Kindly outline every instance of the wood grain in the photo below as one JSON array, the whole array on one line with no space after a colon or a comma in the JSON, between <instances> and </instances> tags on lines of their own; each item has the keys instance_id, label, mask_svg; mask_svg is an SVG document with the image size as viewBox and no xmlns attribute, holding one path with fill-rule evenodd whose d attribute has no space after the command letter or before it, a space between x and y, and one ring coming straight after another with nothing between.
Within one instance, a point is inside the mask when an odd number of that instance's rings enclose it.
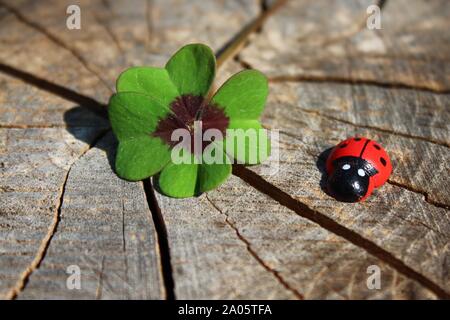
<instances>
[{"instance_id":1,"label":"wood grain","mask_svg":"<svg viewBox=\"0 0 450 320\"><path fill-rule=\"evenodd\" d=\"M3 14L0 24L8 27L0 28L0 41L7 45L0 51L0 110L2 175L1 202L3 245L0 260L1 296L9 298L62 298L164 298L166 293L161 284L158 248L155 244L155 235L143 188L140 184L127 184L114 176L104 153L95 149L88 151L91 145L109 126L102 109L109 99L117 74L131 65L162 65L179 46L192 42L205 42L217 50L259 12L257 1L235 2L210 2L206 6L200 1L194 4L183 1L176 4L165 1L120 1L86 1L76 2L82 10L82 29L69 31L65 24L65 9L72 1L49 1L38 3L31 1L1 1L0 6ZM66 267L73 263L79 265L86 278L82 291L66 290ZM101 185L109 179L109 193L113 195L121 194L106 216L105 209L109 197ZM97 227L103 229L103 242L95 238L98 233ZM127 247L122 247L118 243L121 237L127 240ZM197 16L204 17L207 11L211 20L197 20ZM92 176L98 181L98 187L90 182ZM113 149L110 136L108 142L109 151ZM99 175L91 172L96 164ZM99 201L103 193L103 208ZM66 190L75 200L65 195ZM229 27L224 21L233 22Z\"/></svg>"},{"instance_id":2,"label":"wood grain","mask_svg":"<svg viewBox=\"0 0 450 320\"><path fill-rule=\"evenodd\" d=\"M117 145L111 131L72 166L65 185L60 214L60 221L49 246L44 260L30 278L26 288L20 298L25 299L160 299L165 297L160 270L159 252L156 241L156 235L142 183L126 182L115 175L111 166ZM72 265L79 266L81 275L81 288L69 290L66 284L68 276L66 269Z\"/></svg>"},{"instance_id":3,"label":"wood grain","mask_svg":"<svg viewBox=\"0 0 450 320\"><path fill-rule=\"evenodd\" d=\"M293 299L403 299L418 298L427 299L435 297L432 293L419 284L404 277L383 262L342 238L303 218L247 184L237 177L232 177L222 186L216 190L192 199L181 200L167 198L157 193L157 197L166 225L171 254L176 295L178 299ZM367 286L367 268L372 265L380 267L382 283L380 290L370 290Z\"/></svg>"},{"instance_id":4,"label":"wood grain","mask_svg":"<svg viewBox=\"0 0 450 320\"><path fill-rule=\"evenodd\" d=\"M428 157L435 159L437 155L449 157L449 149L427 142L419 142L350 125L301 110L297 99L287 103L288 97L279 98L273 90L271 99L262 121L267 127L280 130L280 159L278 164L274 161L273 166L278 168L277 174L265 175L265 167L270 166L270 161L261 167L250 168L253 172L259 173L269 182L299 202L318 212L376 244L420 273L428 277L447 290L450 282L446 270L448 269L449 231L448 216L450 211L430 203L421 193L413 192L414 184L420 177L416 172L423 174L421 165L416 171L408 170L408 159L404 160L402 156L415 157L416 162ZM380 141L392 156L395 167L391 181L406 181L413 186L402 187L389 183L384 186L365 202L350 205L337 202L326 194L322 188L324 164L319 154L346 137L358 134ZM434 160L428 165L443 173L446 169L445 163ZM447 182L442 178L437 180L438 188L445 188ZM433 183L424 186L433 195ZM444 204L448 202L448 193L442 193ZM319 90L316 95L321 95Z\"/></svg>"},{"instance_id":5,"label":"wood grain","mask_svg":"<svg viewBox=\"0 0 450 320\"><path fill-rule=\"evenodd\" d=\"M367 15L366 9L373 1L324 1L291 1L275 15L269 19L261 36L255 39L241 54L243 61L255 68L260 69L273 79L282 80L309 79L320 81L372 83L377 85L407 87L440 92L449 92L450 80L447 59L449 55L448 34L449 23L447 17L450 9L447 2L438 0L429 2L420 0L408 1L404 0L394 1L386 1L381 13L381 29L369 30L366 26Z\"/></svg>"},{"instance_id":6,"label":"wood grain","mask_svg":"<svg viewBox=\"0 0 450 320\"><path fill-rule=\"evenodd\" d=\"M53 218L57 212L62 194L62 187L69 169L80 155L87 150L98 134L98 129L93 128L75 129L80 140L62 128L33 129L0 129L0 220L1 249L0 264L0 293L2 297L11 294L15 295L15 286L21 282L23 273L32 265L35 257L39 255L42 242L46 235L51 229Z\"/></svg>"},{"instance_id":7,"label":"wood grain","mask_svg":"<svg viewBox=\"0 0 450 320\"><path fill-rule=\"evenodd\" d=\"M366 29L366 7L379 0L289 1L268 15L272 1L135 0L131 1L57 1L1 0L0 5L0 219L0 298L30 299L433 299L450 297L450 255L449 104L449 7L445 1L383 1L381 30ZM155 192L149 181L132 183L119 179L113 172L116 142L109 128L105 108L119 73L133 65L162 66L181 45L202 41L219 53L230 44L237 49L235 58L222 56L215 87L243 68L257 68L269 75L270 95L262 120L264 127L280 131L280 158L249 168L234 167L234 175L218 189L192 199L172 199ZM389 181L364 203L342 204L325 194L323 168L325 150L355 133L380 141L392 158L395 169ZM82 14L82 30L67 30L65 10L69 4L79 4ZM81 290L69 290L66 284L70 264L81 267ZM367 268L373 264L381 270L381 289L369 290ZM239 34L264 16L262 29L240 39ZM279 170L269 175L270 168Z\"/></svg>"},{"instance_id":8,"label":"wood grain","mask_svg":"<svg viewBox=\"0 0 450 320\"><path fill-rule=\"evenodd\" d=\"M450 188L450 178L448 174L448 162L450 161L449 138L450 109L448 107L449 95L420 92L411 93L410 89L389 89L363 85L359 85L299 82L301 83L272 83L271 88L271 106L266 113L266 124L278 129L289 128L296 128L297 136L303 135L301 130L311 130L310 127L314 128L313 135L308 139L323 139L322 147L330 147L346 135L356 134L371 135L387 148L392 160L396 165L391 181L424 194L430 202L446 207L450 206L450 198L448 192ZM296 111L296 118L301 124L289 120L293 118L282 113L284 108ZM313 152L319 154L321 149L315 148ZM308 129L302 128L307 123ZM272 119L280 115L279 119Z\"/></svg>"},{"instance_id":9,"label":"wood grain","mask_svg":"<svg viewBox=\"0 0 450 320\"><path fill-rule=\"evenodd\" d=\"M41 81L34 82L45 91L51 91L52 97L46 97L48 107L40 109L40 113L49 112L53 118L46 119L43 115L29 119L31 115L37 113L34 102L41 107L43 100L41 92L37 95L35 88L22 87L18 90L10 87L22 84L5 78L2 82L8 82L8 92L14 92L2 98L6 114L0 113L5 122L16 121L16 125L40 124L54 125L63 123L63 112L52 111L70 111L70 104L66 102L62 103L53 96L55 92L65 98L70 95L69 90L88 97L106 105L114 89L117 76L129 66L157 66L162 67L171 55L182 46L189 43L200 42L207 44L216 51L222 48L243 26L251 21L259 13L258 0L242 1L147 1L143 0L125 1L66 1L48 0L44 2L24 1L1 1L0 6L9 14L2 19L1 23L8 27L0 28L0 41L9 45L0 52L0 70L24 80L24 76L13 72L8 67L28 73ZM81 30L67 30L65 10L71 4L78 4L81 10L82 17ZM89 102L72 97L75 102L85 108L91 107ZM9 105L22 107L11 111Z\"/></svg>"}]
</instances>

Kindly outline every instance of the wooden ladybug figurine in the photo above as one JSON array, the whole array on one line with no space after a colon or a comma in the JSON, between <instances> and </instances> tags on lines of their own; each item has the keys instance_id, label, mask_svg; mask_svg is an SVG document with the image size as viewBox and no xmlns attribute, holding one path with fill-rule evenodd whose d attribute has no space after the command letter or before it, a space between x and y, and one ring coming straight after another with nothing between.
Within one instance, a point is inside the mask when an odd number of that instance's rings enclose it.
<instances>
[{"instance_id":1,"label":"wooden ladybug figurine","mask_svg":"<svg viewBox=\"0 0 450 320\"><path fill-rule=\"evenodd\" d=\"M328 176L328 190L336 199L346 202L356 202L364 200L371 194L374 189L379 187L387 181L392 171L392 164L385 150L377 142L361 137L353 137L343 141L333 148L326 162L326 169Z\"/></svg>"}]
</instances>

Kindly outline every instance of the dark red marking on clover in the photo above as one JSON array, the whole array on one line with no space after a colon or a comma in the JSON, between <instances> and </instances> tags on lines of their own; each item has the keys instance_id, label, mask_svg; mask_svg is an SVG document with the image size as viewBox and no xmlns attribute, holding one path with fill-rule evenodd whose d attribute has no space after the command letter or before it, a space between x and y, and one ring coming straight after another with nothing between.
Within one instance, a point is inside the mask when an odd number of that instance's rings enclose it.
<instances>
[{"instance_id":1,"label":"dark red marking on clover","mask_svg":"<svg viewBox=\"0 0 450 320\"><path fill-rule=\"evenodd\" d=\"M180 142L178 141L172 141L171 137L173 131L180 128L189 130L191 138L191 151L193 154L194 148L194 121L202 121L202 138L205 131L209 129L218 129L222 134L223 137L229 124L229 119L225 114L222 108L216 104L206 103L204 96L184 95L176 98L170 105L171 114L169 114L167 118L159 120L156 130L154 131L152 135L160 138L172 148ZM209 141L202 141L202 152L211 142Z\"/></svg>"}]
</instances>

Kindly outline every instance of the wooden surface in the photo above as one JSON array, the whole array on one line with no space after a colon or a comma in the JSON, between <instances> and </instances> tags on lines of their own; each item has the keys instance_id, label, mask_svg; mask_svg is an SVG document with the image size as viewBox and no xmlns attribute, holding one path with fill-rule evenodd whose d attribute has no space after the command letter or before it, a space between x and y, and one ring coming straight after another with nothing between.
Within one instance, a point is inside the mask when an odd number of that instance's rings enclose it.
<instances>
[{"instance_id":1,"label":"wooden surface","mask_svg":"<svg viewBox=\"0 0 450 320\"><path fill-rule=\"evenodd\" d=\"M450 169L450 74L447 60L450 52L449 23L450 5L445 1L382 1L382 30L366 29L366 8L377 1L335 0L247 1L142 1L0 1L0 9L0 297L7 299L220 299L433 299L450 297ZM234 167L232 176L221 188L193 199L172 199L155 192L150 181L133 183L122 181L113 172L116 143L104 111L118 73L132 65L162 65L183 43L204 42L219 54L218 86L232 74L244 68L256 68L266 73L270 81L270 95L262 120L265 127L280 130L280 159L278 172L270 175L266 169L276 161L253 167ZM346 137L357 133L380 141L392 158L395 170L387 183L364 203L341 204L322 191L324 151ZM82 18L81 30L67 30L65 10L70 3L80 5ZM77 265L81 272L81 289L69 290L66 284L68 266ZM373 290L367 288L367 267L377 265L381 272L381 289Z\"/></svg>"}]
</instances>

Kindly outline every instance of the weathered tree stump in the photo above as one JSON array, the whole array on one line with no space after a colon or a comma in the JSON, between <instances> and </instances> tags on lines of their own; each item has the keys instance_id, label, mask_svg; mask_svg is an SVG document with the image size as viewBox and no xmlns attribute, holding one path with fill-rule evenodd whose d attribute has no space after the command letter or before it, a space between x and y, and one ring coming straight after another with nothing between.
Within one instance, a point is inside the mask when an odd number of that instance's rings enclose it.
<instances>
[{"instance_id":1,"label":"weathered tree stump","mask_svg":"<svg viewBox=\"0 0 450 320\"><path fill-rule=\"evenodd\" d=\"M367 7L377 1L266 1L169 1L76 1L81 9L81 31L66 28L66 8L74 1L0 1L0 6L0 241L0 297L11 299L162 299L169 298L192 299L433 299L450 297L450 171L450 72L447 61L450 55L450 7L446 1L380 1L382 30L366 29ZM173 200L155 191L150 180L133 183L119 179L113 171L116 143L106 116L106 106L119 72L133 65L161 65L184 43L203 42L218 52L220 65L216 87L237 70L255 67L268 75L271 93L261 121L266 128L280 130L279 172L269 175L264 170L270 163L249 167L234 166L232 177L218 189L194 198ZM324 151L344 138L358 133L381 142L393 159L394 171L387 184L364 203L348 204L337 202L322 190ZM68 266L78 266L81 273L81 289L68 289ZM367 267L375 265L381 272L381 288L369 289Z\"/></svg>"}]
</instances>

